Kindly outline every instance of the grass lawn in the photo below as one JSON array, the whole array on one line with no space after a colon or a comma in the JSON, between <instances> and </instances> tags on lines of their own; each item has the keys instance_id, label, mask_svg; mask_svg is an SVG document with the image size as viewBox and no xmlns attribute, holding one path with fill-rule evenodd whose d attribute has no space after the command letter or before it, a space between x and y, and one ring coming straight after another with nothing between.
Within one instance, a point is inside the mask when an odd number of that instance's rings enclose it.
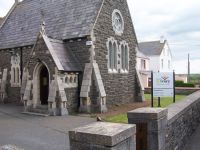
<instances>
[{"instance_id":1,"label":"grass lawn","mask_svg":"<svg viewBox=\"0 0 200 150\"><path fill-rule=\"evenodd\" d=\"M165 98L161 98L161 107L164 108L172 104L173 102L173 98L171 97L163 97ZM187 96L183 95L176 95L176 102L177 102L181 100ZM151 95L149 94L145 94L145 98L146 100L151 101ZM158 105L158 98L154 98L154 107L157 107Z\"/></svg>"},{"instance_id":2,"label":"grass lawn","mask_svg":"<svg viewBox=\"0 0 200 150\"><path fill-rule=\"evenodd\" d=\"M120 114L115 116L112 116L104 118L105 120L105 121L109 122L120 123L128 123L127 115L125 112L124 114ZM169 97L165 97L167 98L161 98L161 107L163 107L163 108L168 106L173 103L173 98ZM181 100L187 96L184 95L177 95L176 98L176 102L180 101ZM149 94L145 94L145 99L148 101L150 101L151 97L151 95ZM157 107L158 105L158 103L157 98L154 98L154 107Z\"/></svg>"}]
</instances>

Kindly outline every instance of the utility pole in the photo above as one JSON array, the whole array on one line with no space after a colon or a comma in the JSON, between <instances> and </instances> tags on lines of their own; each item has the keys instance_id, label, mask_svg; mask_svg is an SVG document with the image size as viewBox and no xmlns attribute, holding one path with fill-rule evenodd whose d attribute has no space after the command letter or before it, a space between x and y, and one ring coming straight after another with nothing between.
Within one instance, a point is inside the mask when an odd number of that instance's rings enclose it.
<instances>
[{"instance_id":1,"label":"utility pole","mask_svg":"<svg viewBox=\"0 0 200 150\"><path fill-rule=\"evenodd\" d=\"M190 54L188 54L188 84L190 81Z\"/></svg>"}]
</instances>

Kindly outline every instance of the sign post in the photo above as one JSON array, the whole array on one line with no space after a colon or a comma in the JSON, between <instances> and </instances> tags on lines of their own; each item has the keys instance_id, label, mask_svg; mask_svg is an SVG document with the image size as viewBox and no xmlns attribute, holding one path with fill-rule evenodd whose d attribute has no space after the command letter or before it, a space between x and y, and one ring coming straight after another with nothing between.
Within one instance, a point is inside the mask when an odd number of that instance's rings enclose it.
<instances>
[{"instance_id":1,"label":"sign post","mask_svg":"<svg viewBox=\"0 0 200 150\"><path fill-rule=\"evenodd\" d=\"M174 78L173 82L174 88L173 86L174 90L173 101L175 104L176 100L176 95L175 82L175 72L173 70L173 80Z\"/></svg>"},{"instance_id":2,"label":"sign post","mask_svg":"<svg viewBox=\"0 0 200 150\"><path fill-rule=\"evenodd\" d=\"M153 98L154 98L153 91L153 71L151 71L151 107L154 107Z\"/></svg>"},{"instance_id":3,"label":"sign post","mask_svg":"<svg viewBox=\"0 0 200 150\"><path fill-rule=\"evenodd\" d=\"M173 101L175 104L175 73L174 71L172 72L153 72L151 73L151 77L152 81L151 82L152 86L151 91L152 95L151 96L151 104L153 108L153 97L158 97L158 107L161 107L161 98L164 97L173 97Z\"/></svg>"}]
</instances>

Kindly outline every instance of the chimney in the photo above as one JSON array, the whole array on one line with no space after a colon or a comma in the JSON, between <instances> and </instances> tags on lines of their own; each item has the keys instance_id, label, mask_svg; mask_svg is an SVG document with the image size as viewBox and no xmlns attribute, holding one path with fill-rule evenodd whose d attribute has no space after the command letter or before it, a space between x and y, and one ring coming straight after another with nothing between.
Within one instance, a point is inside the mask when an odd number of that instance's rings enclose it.
<instances>
[{"instance_id":1,"label":"chimney","mask_svg":"<svg viewBox=\"0 0 200 150\"><path fill-rule=\"evenodd\" d=\"M160 38L160 42L162 45L165 41L165 38L166 37L162 36Z\"/></svg>"}]
</instances>

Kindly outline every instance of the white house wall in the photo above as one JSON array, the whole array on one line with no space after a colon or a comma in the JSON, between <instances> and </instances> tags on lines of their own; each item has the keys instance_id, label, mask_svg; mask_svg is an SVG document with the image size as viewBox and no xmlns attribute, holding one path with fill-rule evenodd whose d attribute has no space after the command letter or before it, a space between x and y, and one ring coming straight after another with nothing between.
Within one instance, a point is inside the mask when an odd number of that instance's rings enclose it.
<instances>
[{"instance_id":1,"label":"white house wall","mask_svg":"<svg viewBox=\"0 0 200 150\"><path fill-rule=\"evenodd\" d=\"M168 44L165 44L164 48L160 56L160 61L159 59L160 63L160 69L158 69L162 72L168 72L172 71L172 59L171 52L169 48ZM162 64L162 59L163 61L163 67ZM170 62L170 65L167 63Z\"/></svg>"},{"instance_id":2,"label":"white house wall","mask_svg":"<svg viewBox=\"0 0 200 150\"><path fill-rule=\"evenodd\" d=\"M153 72L158 72L160 69L160 57L158 56L151 56L150 59L150 70L155 71Z\"/></svg>"}]
</instances>

